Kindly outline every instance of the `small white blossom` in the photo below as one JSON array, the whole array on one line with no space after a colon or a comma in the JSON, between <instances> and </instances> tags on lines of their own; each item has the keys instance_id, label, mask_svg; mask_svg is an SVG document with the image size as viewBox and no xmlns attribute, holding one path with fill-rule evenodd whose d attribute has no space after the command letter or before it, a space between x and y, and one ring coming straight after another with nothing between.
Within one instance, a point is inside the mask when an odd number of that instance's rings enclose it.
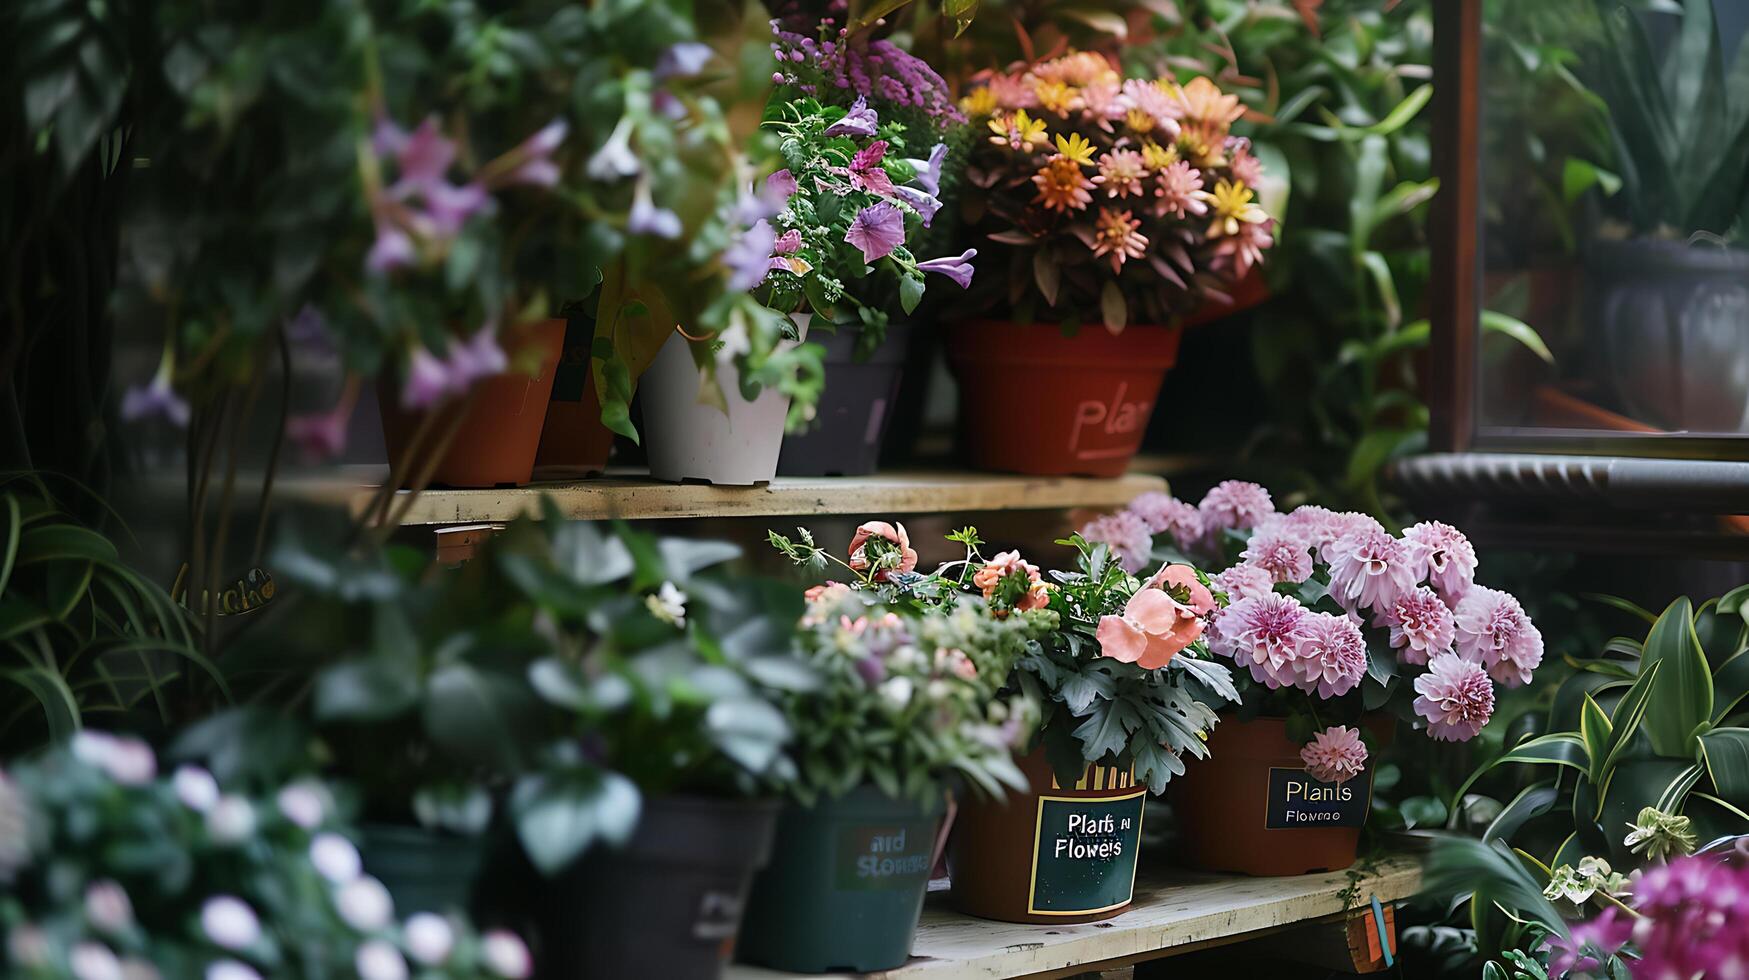
<instances>
[{"instance_id":1,"label":"small white blossom","mask_svg":"<svg viewBox=\"0 0 1749 980\"><path fill-rule=\"evenodd\" d=\"M223 845L240 844L253 836L256 824L253 806L245 799L237 796L221 796L213 806L206 811L205 822L208 833L215 843Z\"/></svg>"},{"instance_id":2,"label":"small white blossom","mask_svg":"<svg viewBox=\"0 0 1749 980\"><path fill-rule=\"evenodd\" d=\"M521 939L513 933L502 930L493 930L484 934L481 939L481 958L489 970L508 980L522 980L530 975L532 962L528 949Z\"/></svg>"},{"instance_id":3,"label":"small white blossom","mask_svg":"<svg viewBox=\"0 0 1749 980\"><path fill-rule=\"evenodd\" d=\"M86 917L98 931L114 934L123 933L133 922L133 912L130 899L125 890L116 881L106 879L91 883L86 889L83 904Z\"/></svg>"},{"instance_id":4,"label":"small white blossom","mask_svg":"<svg viewBox=\"0 0 1749 980\"><path fill-rule=\"evenodd\" d=\"M355 954L354 966L361 980L406 980L408 973L407 965L401 953L390 943L381 939L372 939L360 945Z\"/></svg>"},{"instance_id":5,"label":"small white blossom","mask_svg":"<svg viewBox=\"0 0 1749 980\"><path fill-rule=\"evenodd\" d=\"M880 685L879 693L893 709L898 710L905 708L913 698L915 685L910 678L902 676L890 677Z\"/></svg>"},{"instance_id":6,"label":"small white blossom","mask_svg":"<svg viewBox=\"0 0 1749 980\"><path fill-rule=\"evenodd\" d=\"M438 966L448 959L453 947L454 939L453 932L448 922L441 916L428 912L419 912L408 918L403 929L403 940L410 955L419 963L428 966Z\"/></svg>"},{"instance_id":7,"label":"small white blossom","mask_svg":"<svg viewBox=\"0 0 1749 980\"><path fill-rule=\"evenodd\" d=\"M28 968L47 966L50 956L50 948L48 938L41 928L28 923L13 927L8 934L8 952L11 963Z\"/></svg>"},{"instance_id":8,"label":"small white blossom","mask_svg":"<svg viewBox=\"0 0 1749 980\"><path fill-rule=\"evenodd\" d=\"M121 962L110 949L100 943L86 941L77 943L71 948L68 958L69 969L75 980L123 980Z\"/></svg>"},{"instance_id":9,"label":"small white blossom","mask_svg":"<svg viewBox=\"0 0 1749 980\"><path fill-rule=\"evenodd\" d=\"M313 865L322 876L334 884L344 884L358 877L362 869L361 858L355 846L346 838L336 833L325 832L317 835L311 841L309 856Z\"/></svg>"},{"instance_id":10,"label":"small white blossom","mask_svg":"<svg viewBox=\"0 0 1749 980\"><path fill-rule=\"evenodd\" d=\"M671 582L664 582L657 593L646 597L646 606L655 618L678 628L684 628L686 611L685 607L688 597Z\"/></svg>"},{"instance_id":11,"label":"small white blossom","mask_svg":"<svg viewBox=\"0 0 1749 980\"><path fill-rule=\"evenodd\" d=\"M319 785L310 780L302 780L283 787L277 795L276 802L282 814L290 821L306 830L313 830L323 822L325 811L324 793Z\"/></svg>"},{"instance_id":12,"label":"small white blossom","mask_svg":"<svg viewBox=\"0 0 1749 980\"><path fill-rule=\"evenodd\" d=\"M186 764L178 767L173 774L173 786L178 799L186 806L198 812L208 812L220 798L219 786L211 773L200 767Z\"/></svg>"},{"instance_id":13,"label":"small white blossom","mask_svg":"<svg viewBox=\"0 0 1749 980\"><path fill-rule=\"evenodd\" d=\"M140 786L151 782L156 776L156 760L151 748L144 742L135 738L120 738L101 732L82 730L73 737L71 747L74 756L89 765L101 769L115 782L129 786Z\"/></svg>"},{"instance_id":14,"label":"small white blossom","mask_svg":"<svg viewBox=\"0 0 1749 980\"><path fill-rule=\"evenodd\" d=\"M219 960L209 965L205 973L205 980L261 980L260 975L252 968L242 963L232 960Z\"/></svg>"},{"instance_id":15,"label":"small white blossom","mask_svg":"<svg viewBox=\"0 0 1749 980\"><path fill-rule=\"evenodd\" d=\"M390 924L393 918L393 902L387 890L376 878L366 875L355 879L340 887L335 896L336 907L342 919L359 932L373 932L384 928Z\"/></svg>"},{"instance_id":16,"label":"small white blossom","mask_svg":"<svg viewBox=\"0 0 1749 980\"><path fill-rule=\"evenodd\" d=\"M252 946L261 938L260 922L255 913L246 903L235 897L222 895L208 899L203 906L201 914L202 929L209 940L225 949L240 950Z\"/></svg>"}]
</instances>

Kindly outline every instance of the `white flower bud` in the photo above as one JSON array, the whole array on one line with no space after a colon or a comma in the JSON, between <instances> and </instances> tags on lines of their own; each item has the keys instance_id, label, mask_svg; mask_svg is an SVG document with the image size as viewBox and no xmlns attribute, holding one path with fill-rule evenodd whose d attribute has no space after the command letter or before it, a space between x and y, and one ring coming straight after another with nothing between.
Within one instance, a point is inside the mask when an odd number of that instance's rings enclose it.
<instances>
[{"instance_id":1,"label":"white flower bud","mask_svg":"<svg viewBox=\"0 0 1749 980\"><path fill-rule=\"evenodd\" d=\"M173 777L173 786L178 799L186 806L198 812L208 812L220 799L220 791L216 781L210 772L200 767L186 764L176 768Z\"/></svg>"},{"instance_id":2,"label":"white flower bud","mask_svg":"<svg viewBox=\"0 0 1749 980\"><path fill-rule=\"evenodd\" d=\"M214 842L223 845L239 844L251 838L255 832L256 821L253 806L245 799L234 796L221 796L206 813L205 822L207 831Z\"/></svg>"},{"instance_id":3,"label":"white flower bud","mask_svg":"<svg viewBox=\"0 0 1749 980\"><path fill-rule=\"evenodd\" d=\"M342 919L359 932L372 932L385 928L393 920L393 903L388 891L376 878L367 875L355 879L340 887L335 896L336 907Z\"/></svg>"},{"instance_id":4,"label":"white flower bud","mask_svg":"<svg viewBox=\"0 0 1749 980\"><path fill-rule=\"evenodd\" d=\"M345 884L358 877L362 869L360 856L355 846L346 838L336 833L326 832L314 836L309 851L310 860L320 875L335 884Z\"/></svg>"},{"instance_id":5,"label":"white flower bud","mask_svg":"<svg viewBox=\"0 0 1749 980\"><path fill-rule=\"evenodd\" d=\"M374 939L361 944L356 951L354 965L360 980L406 980L408 973L407 965L401 953L390 943L381 939Z\"/></svg>"},{"instance_id":6,"label":"white flower bud","mask_svg":"<svg viewBox=\"0 0 1749 980\"><path fill-rule=\"evenodd\" d=\"M244 902L232 896L221 895L208 899L202 908L201 922L204 933L210 941L226 949L241 950L254 945L261 938L261 927L255 912Z\"/></svg>"},{"instance_id":7,"label":"white flower bud","mask_svg":"<svg viewBox=\"0 0 1749 980\"><path fill-rule=\"evenodd\" d=\"M407 949L415 961L427 966L438 966L448 959L453 947L454 937L449 923L441 916L428 912L421 912L413 915L406 921L403 932L403 939Z\"/></svg>"}]
</instances>

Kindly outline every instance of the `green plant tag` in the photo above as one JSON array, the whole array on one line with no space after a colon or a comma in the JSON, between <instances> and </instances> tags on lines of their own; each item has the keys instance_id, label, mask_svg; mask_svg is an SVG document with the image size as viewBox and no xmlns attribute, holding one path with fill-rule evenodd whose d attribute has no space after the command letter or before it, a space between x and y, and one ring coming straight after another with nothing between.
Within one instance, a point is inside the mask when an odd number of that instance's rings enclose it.
<instances>
[{"instance_id":1,"label":"green plant tag","mask_svg":"<svg viewBox=\"0 0 1749 980\"><path fill-rule=\"evenodd\" d=\"M1303 769L1271 767L1265 826L1270 829L1294 829L1310 827L1359 827L1363 825L1370 807L1372 772L1368 770L1363 776L1340 784L1320 781L1312 777Z\"/></svg>"},{"instance_id":2,"label":"green plant tag","mask_svg":"<svg viewBox=\"0 0 1749 980\"><path fill-rule=\"evenodd\" d=\"M1028 913L1044 915L1077 915L1105 911L1125 905L1132 899L1146 788L1138 787L1132 794L1117 798L1041 796L1038 805L1035 853L1031 875Z\"/></svg>"}]
</instances>

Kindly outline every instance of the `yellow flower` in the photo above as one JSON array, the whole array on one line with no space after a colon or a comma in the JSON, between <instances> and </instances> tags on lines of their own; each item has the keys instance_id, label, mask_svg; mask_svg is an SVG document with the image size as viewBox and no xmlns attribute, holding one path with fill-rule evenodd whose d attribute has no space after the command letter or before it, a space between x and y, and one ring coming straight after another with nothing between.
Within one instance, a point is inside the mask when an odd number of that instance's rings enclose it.
<instances>
[{"instance_id":1,"label":"yellow flower","mask_svg":"<svg viewBox=\"0 0 1749 980\"><path fill-rule=\"evenodd\" d=\"M992 115L997 107L997 100L995 91L986 85L972 90L960 100L960 107L967 117L976 118Z\"/></svg>"},{"instance_id":2,"label":"yellow flower","mask_svg":"<svg viewBox=\"0 0 1749 980\"><path fill-rule=\"evenodd\" d=\"M1041 108L1057 115L1066 117L1073 111L1081 107L1082 102L1076 89L1061 81L1040 81L1035 85L1034 94Z\"/></svg>"},{"instance_id":3,"label":"yellow flower","mask_svg":"<svg viewBox=\"0 0 1749 980\"><path fill-rule=\"evenodd\" d=\"M1258 204L1253 201L1253 191L1241 182L1220 180L1212 193L1198 190L1195 197L1212 205L1213 219L1207 233L1210 238L1238 234L1241 224L1255 224L1267 221L1269 217Z\"/></svg>"},{"instance_id":4,"label":"yellow flower","mask_svg":"<svg viewBox=\"0 0 1749 980\"><path fill-rule=\"evenodd\" d=\"M1154 129L1156 124L1152 115L1138 108L1129 108L1125 114L1126 126L1134 133L1149 133Z\"/></svg>"},{"instance_id":5,"label":"yellow flower","mask_svg":"<svg viewBox=\"0 0 1749 980\"><path fill-rule=\"evenodd\" d=\"M1164 147L1150 140L1143 142L1141 152L1145 166L1152 170L1162 170L1178 160L1175 149L1170 146Z\"/></svg>"},{"instance_id":6,"label":"yellow flower","mask_svg":"<svg viewBox=\"0 0 1749 980\"><path fill-rule=\"evenodd\" d=\"M1082 165L1093 165L1093 145L1078 133L1071 135L1066 139L1060 134L1055 137L1055 145L1063 157Z\"/></svg>"},{"instance_id":7,"label":"yellow flower","mask_svg":"<svg viewBox=\"0 0 1749 980\"><path fill-rule=\"evenodd\" d=\"M1032 119L1023 108L1010 117L995 116L989 120L988 127L998 135L991 137L990 142L999 146L1008 146L1015 150L1031 150L1037 146L1048 145L1045 122Z\"/></svg>"}]
</instances>

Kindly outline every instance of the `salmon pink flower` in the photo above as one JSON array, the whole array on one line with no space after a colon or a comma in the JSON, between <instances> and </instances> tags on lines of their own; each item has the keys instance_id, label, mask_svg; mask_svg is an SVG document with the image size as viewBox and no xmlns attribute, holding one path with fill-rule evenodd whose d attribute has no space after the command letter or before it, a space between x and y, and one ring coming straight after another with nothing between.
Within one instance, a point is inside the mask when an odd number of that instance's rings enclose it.
<instances>
[{"instance_id":1,"label":"salmon pink flower","mask_svg":"<svg viewBox=\"0 0 1749 980\"><path fill-rule=\"evenodd\" d=\"M1106 152L1099 157L1098 163L1099 173L1104 179L1104 187L1108 197L1142 196L1143 191L1141 182L1147 171L1141 154L1131 149L1120 149Z\"/></svg>"},{"instance_id":2,"label":"salmon pink flower","mask_svg":"<svg viewBox=\"0 0 1749 980\"><path fill-rule=\"evenodd\" d=\"M876 581L886 581L892 572L908 573L915 569L918 555L911 547L903 524L891 524L881 521L870 521L859 526L850 542L848 564L852 569L860 572L873 570L872 578Z\"/></svg>"},{"instance_id":3,"label":"salmon pink flower","mask_svg":"<svg viewBox=\"0 0 1749 980\"><path fill-rule=\"evenodd\" d=\"M1084 210L1092 200L1091 189L1104 178L1088 178L1074 160L1058 155L1051 158L1031 178L1037 189L1036 200L1047 209L1062 212Z\"/></svg>"},{"instance_id":4,"label":"salmon pink flower","mask_svg":"<svg viewBox=\"0 0 1749 980\"><path fill-rule=\"evenodd\" d=\"M1191 609L1178 603L1165 592L1155 589L1141 589L1131 597L1121 615L1106 615L1101 618L1096 631L1102 655L1150 670L1166 666L1176 654L1200 637L1204 627L1202 619Z\"/></svg>"},{"instance_id":5,"label":"salmon pink flower","mask_svg":"<svg viewBox=\"0 0 1749 980\"><path fill-rule=\"evenodd\" d=\"M1308 773L1317 779L1326 782L1342 783L1363 773L1368 756L1368 751L1357 729L1337 725L1316 734L1312 742L1303 747L1300 754Z\"/></svg>"},{"instance_id":6,"label":"salmon pink flower","mask_svg":"<svg viewBox=\"0 0 1749 980\"><path fill-rule=\"evenodd\" d=\"M1121 273L1124 262L1132 258L1139 258L1145 256L1149 240L1138 231L1142 221L1133 217L1133 212L1128 210L1119 212L1101 207L1096 224L1096 232L1093 247L1095 257L1109 256L1114 274Z\"/></svg>"},{"instance_id":7,"label":"salmon pink flower","mask_svg":"<svg viewBox=\"0 0 1749 980\"><path fill-rule=\"evenodd\" d=\"M972 582L982 593L986 600L1017 611L1025 611L1046 607L1049 602L1049 595L1038 568L1022 558L1017 550L997 554L973 575Z\"/></svg>"},{"instance_id":8,"label":"salmon pink flower","mask_svg":"<svg viewBox=\"0 0 1749 980\"><path fill-rule=\"evenodd\" d=\"M1414 688L1418 695L1414 702L1415 713L1428 720L1429 737L1443 741L1466 741L1476 736L1491 716L1494 706L1494 691L1488 676L1480 664L1469 662L1454 654L1437 654L1430 660L1428 672L1414 679Z\"/></svg>"},{"instance_id":9,"label":"salmon pink flower","mask_svg":"<svg viewBox=\"0 0 1749 980\"><path fill-rule=\"evenodd\" d=\"M1182 605L1186 606L1199 616L1207 616L1216 610L1216 604L1209 588L1200 581L1196 569L1189 565L1166 563L1147 582L1143 587L1158 589L1166 592Z\"/></svg>"},{"instance_id":10,"label":"salmon pink flower","mask_svg":"<svg viewBox=\"0 0 1749 980\"><path fill-rule=\"evenodd\" d=\"M1156 215L1182 218L1205 215L1208 207L1198 196L1203 190L1203 180L1200 172L1187 161L1179 160L1169 164L1157 174L1155 192L1156 201L1154 206Z\"/></svg>"}]
</instances>

